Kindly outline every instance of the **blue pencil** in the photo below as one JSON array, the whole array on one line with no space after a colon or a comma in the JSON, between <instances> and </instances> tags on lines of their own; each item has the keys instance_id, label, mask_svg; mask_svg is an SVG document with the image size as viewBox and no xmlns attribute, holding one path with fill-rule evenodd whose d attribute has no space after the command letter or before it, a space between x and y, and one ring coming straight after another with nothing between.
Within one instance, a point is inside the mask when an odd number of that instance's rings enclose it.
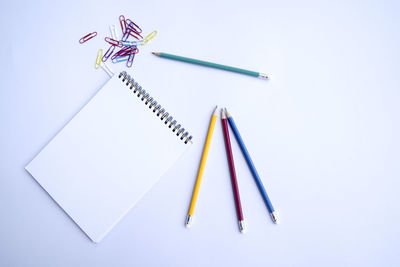
<instances>
[{"instance_id":1,"label":"blue pencil","mask_svg":"<svg viewBox=\"0 0 400 267\"><path fill-rule=\"evenodd\" d=\"M248 152L239 132L233 119L226 109L226 114L228 118L228 121L238 142L242 152L245 158L253 176L260 192L267 207L272 219L275 224L279 224L278 217L276 211L275 211L266 191L257 171L251 158L249 152Z\"/></svg>"}]
</instances>

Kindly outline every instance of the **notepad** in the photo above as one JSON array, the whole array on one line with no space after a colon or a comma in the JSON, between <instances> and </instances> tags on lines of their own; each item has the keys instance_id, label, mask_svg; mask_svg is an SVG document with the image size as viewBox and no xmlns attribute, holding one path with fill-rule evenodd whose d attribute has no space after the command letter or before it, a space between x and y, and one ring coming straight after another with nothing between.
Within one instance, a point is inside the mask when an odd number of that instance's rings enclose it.
<instances>
[{"instance_id":1,"label":"notepad","mask_svg":"<svg viewBox=\"0 0 400 267\"><path fill-rule=\"evenodd\" d=\"M114 75L81 110L39 153L25 168L72 219L89 237L93 242L100 242L104 237L128 212L140 199L178 159L192 143L192 136L147 92L124 71L118 75Z\"/></svg>"}]
</instances>

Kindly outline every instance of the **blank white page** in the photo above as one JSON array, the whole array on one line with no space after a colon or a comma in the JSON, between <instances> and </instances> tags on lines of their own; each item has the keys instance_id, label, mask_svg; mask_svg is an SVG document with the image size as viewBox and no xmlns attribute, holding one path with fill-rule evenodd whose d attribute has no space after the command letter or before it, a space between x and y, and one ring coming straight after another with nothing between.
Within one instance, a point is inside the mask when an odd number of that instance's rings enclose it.
<instances>
[{"instance_id":1,"label":"blank white page","mask_svg":"<svg viewBox=\"0 0 400 267\"><path fill-rule=\"evenodd\" d=\"M128 88L116 74L91 100L51 141L25 168L64 210L94 242L99 242L114 226L155 183L166 170L177 160L190 144L186 144L152 112L147 105Z\"/></svg>"}]
</instances>

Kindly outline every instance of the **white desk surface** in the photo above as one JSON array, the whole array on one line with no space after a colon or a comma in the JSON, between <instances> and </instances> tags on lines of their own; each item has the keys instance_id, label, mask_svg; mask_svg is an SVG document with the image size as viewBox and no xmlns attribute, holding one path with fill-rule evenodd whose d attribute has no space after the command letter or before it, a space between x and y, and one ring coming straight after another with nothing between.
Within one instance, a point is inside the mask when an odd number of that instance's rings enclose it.
<instances>
[{"instance_id":1,"label":"white desk surface","mask_svg":"<svg viewBox=\"0 0 400 267\"><path fill-rule=\"evenodd\" d=\"M37 3L26 1L0 3L1 62L0 99L0 266L399 266L400 224L399 142L400 34L399 3L395 1L302 1L155 1L94 1L90 3L42 1ZM107 73L93 67L98 48L107 48L103 39L109 32L108 25L115 24L120 30L118 17L121 13L132 19L147 32L157 29L160 33L147 46L141 48L130 71L142 85L155 95L194 135L195 145L100 244L92 243L23 168L108 79ZM217 104L228 107L234 117L282 222L278 227L272 223L235 140L233 147L248 234L242 235L238 230L221 125L217 123L198 201L193 228L185 230L184 223L212 109ZM151 50L167 52L265 72L273 77L269 81L158 58L150 54ZM95 29L99 35L82 46L78 42L79 38ZM111 65L115 72L124 65Z\"/></svg>"}]
</instances>

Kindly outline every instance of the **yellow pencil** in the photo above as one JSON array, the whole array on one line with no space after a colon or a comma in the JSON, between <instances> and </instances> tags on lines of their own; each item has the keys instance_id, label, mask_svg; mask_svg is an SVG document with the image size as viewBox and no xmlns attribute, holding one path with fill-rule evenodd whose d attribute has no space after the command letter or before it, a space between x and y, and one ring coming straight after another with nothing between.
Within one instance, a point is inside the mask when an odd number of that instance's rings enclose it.
<instances>
[{"instance_id":1,"label":"yellow pencil","mask_svg":"<svg viewBox=\"0 0 400 267\"><path fill-rule=\"evenodd\" d=\"M196 183L194 189L190 206L188 214L186 221L186 227L190 227L192 220L195 206L200 186L207 158L208 153L210 146L213 133L215 125L217 118L217 110L218 106L217 106L214 111L212 116L207 136L206 142L204 148L200 165L197 177Z\"/></svg>"}]
</instances>

